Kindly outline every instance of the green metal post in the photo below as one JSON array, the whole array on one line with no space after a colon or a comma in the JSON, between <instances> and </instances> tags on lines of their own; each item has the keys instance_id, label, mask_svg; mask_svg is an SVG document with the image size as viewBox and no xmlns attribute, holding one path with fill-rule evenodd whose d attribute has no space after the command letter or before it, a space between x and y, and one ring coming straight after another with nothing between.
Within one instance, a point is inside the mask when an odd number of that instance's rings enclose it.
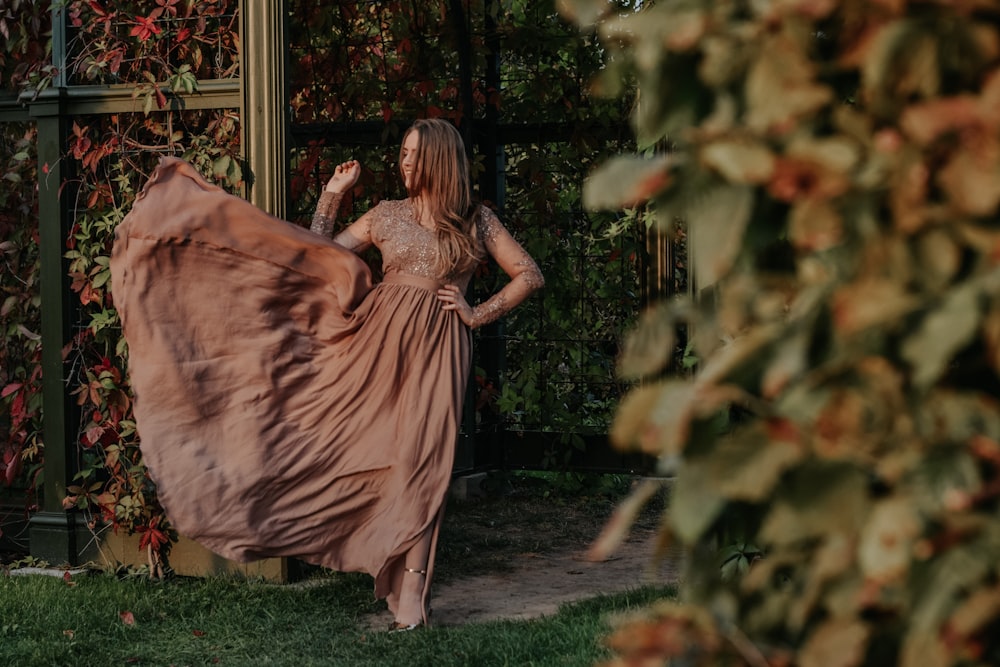
<instances>
[{"instance_id":1,"label":"green metal post","mask_svg":"<svg viewBox=\"0 0 1000 667\"><path fill-rule=\"evenodd\" d=\"M29 114L37 120L38 161L40 166L39 200L40 274L41 317L44 472L40 508L30 519L29 529L30 551L33 556L53 564L78 564L80 548L87 533L76 512L63 510L62 503L74 473L75 440L77 429L75 404L68 392L62 350L70 340L73 309L66 262L64 258L65 242L69 229L69 216L65 197L60 199L60 188L66 177L62 151L66 136L66 83L61 76L30 105ZM63 9L52 9L53 62L62 73L65 59L65 15Z\"/></svg>"},{"instance_id":2,"label":"green metal post","mask_svg":"<svg viewBox=\"0 0 1000 667\"><path fill-rule=\"evenodd\" d=\"M275 216L285 218L287 209L288 133L286 70L287 48L286 28L287 4L286 0L278 0L271 2L243 2L241 8L243 56L242 73L244 107L242 117L246 157L251 175L249 194L252 203Z\"/></svg>"}]
</instances>

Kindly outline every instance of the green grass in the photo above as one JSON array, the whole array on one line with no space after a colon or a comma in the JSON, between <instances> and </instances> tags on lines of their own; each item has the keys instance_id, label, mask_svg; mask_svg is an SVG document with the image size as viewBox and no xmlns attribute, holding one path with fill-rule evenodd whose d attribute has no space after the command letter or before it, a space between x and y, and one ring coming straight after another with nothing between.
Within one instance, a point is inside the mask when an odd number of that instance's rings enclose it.
<instances>
[{"instance_id":1,"label":"green grass","mask_svg":"<svg viewBox=\"0 0 1000 667\"><path fill-rule=\"evenodd\" d=\"M120 579L106 573L78 577L71 586L59 578L39 576L12 577L0 575L0 664L15 667L135 665L284 665L417 666L588 665L607 657L601 642L609 627L608 615L635 609L669 593L668 589L643 589L618 595L598 597L563 607L556 615L532 621L509 621L425 629L398 635L370 629L371 615L383 607L372 598L370 578L359 575L327 575L304 586L286 586L222 579L176 579L160 582L139 578ZM135 624L126 624L121 615L130 611Z\"/></svg>"}]
</instances>

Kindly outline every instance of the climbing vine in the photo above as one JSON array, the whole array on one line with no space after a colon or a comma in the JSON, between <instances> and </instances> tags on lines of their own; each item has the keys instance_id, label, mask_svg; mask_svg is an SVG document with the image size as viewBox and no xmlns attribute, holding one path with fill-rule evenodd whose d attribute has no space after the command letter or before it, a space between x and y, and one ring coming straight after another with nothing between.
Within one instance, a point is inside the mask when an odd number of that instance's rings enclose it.
<instances>
[{"instance_id":1,"label":"climbing vine","mask_svg":"<svg viewBox=\"0 0 1000 667\"><path fill-rule=\"evenodd\" d=\"M111 295L109 262L113 233L160 154L174 154L189 160L210 178L235 191L243 184L239 141L240 121L237 110L165 111L169 95L195 92L201 79L239 76L235 3L224 0L103 3L74 1L64 5L68 23L66 80L70 83L130 84L136 111L74 118L65 141L65 170L73 175L60 189L73 211L73 224L65 241L70 281L77 300L72 338L65 350L67 372L80 414L77 472L63 506L77 507L89 515L92 529L140 533L140 546L148 550L155 567L160 551L169 546L169 529L142 461L131 409L131 392L127 378L127 350ZM41 411L37 282L37 178L47 173L47 165L37 165L34 131L17 124L4 124L3 140L13 146L0 189L5 265L2 277L4 317L2 399L6 415L2 469L9 484L19 470L33 484L43 453L39 425ZM6 90L32 97L44 91L58 73L46 59L52 48L47 35L50 3L13 2L0 7L0 34L10 37L0 58Z\"/></svg>"},{"instance_id":2,"label":"climbing vine","mask_svg":"<svg viewBox=\"0 0 1000 667\"><path fill-rule=\"evenodd\" d=\"M13 122L0 125L0 258L0 374L0 480L7 485L18 484L33 488L38 479L41 460L41 439L40 307L38 293L37 162L35 156L35 128L31 122ZM44 86L44 80L52 71L48 58L49 47L44 35L50 26L48 2L13 0L0 3L0 32L4 45L0 52L0 92L11 95L33 85Z\"/></svg>"},{"instance_id":3,"label":"climbing vine","mask_svg":"<svg viewBox=\"0 0 1000 667\"><path fill-rule=\"evenodd\" d=\"M139 547L149 551L151 567L159 567L159 553L170 545L170 531L141 457L127 376L127 349L112 298L109 263L115 229L130 208L135 196L160 155L175 154L197 166L207 177L235 190L243 184L239 140L240 118L235 110L163 112L169 94L194 93L201 78L224 78L238 75L234 2L158 0L152 8L146 3L72 2L68 9L73 32L69 43L73 77L87 82L129 82L141 111L79 118L74 121L66 148L75 176L65 189L74 197L74 224L66 243L72 289L79 297L79 320L67 361L81 415L78 470L63 505L93 513L90 526L140 534Z\"/></svg>"},{"instance_id":4,"label":"climbing vine","mask_svg":"<svg viewBox=\"0 0 1000 667\"><path fill-rule=\"evenodd\" d=\"M39 266L38 245L36 171L34 156L35 132L31 123L11 123L0 126L0 155L7 156L4 164L0 165L0 278L0 376L0 404L4 409L0 419L0 450L0 478L6 484L25 483L30 489L37 478L41 456L41 425L40 306L37 286Z\"/></svg>"}]
</instances>

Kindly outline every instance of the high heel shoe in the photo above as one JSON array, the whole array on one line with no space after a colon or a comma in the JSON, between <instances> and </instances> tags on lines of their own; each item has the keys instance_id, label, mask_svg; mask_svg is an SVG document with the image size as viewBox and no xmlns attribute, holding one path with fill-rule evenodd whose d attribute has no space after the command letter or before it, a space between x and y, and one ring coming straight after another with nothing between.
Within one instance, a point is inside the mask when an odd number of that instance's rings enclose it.
<instances>
[{"instance_id":1,"label":"high heel shoe","mask_svg":"<svg viewBox=\"0 0 1000 667\"><path fill-rule=\"evenodd\" d=\"M391 633L398 633L411 631L416 629L422 626L422 623L406 624L398 622L393 622L390 626L388 632Z\"/></svg>"}]
</instances>

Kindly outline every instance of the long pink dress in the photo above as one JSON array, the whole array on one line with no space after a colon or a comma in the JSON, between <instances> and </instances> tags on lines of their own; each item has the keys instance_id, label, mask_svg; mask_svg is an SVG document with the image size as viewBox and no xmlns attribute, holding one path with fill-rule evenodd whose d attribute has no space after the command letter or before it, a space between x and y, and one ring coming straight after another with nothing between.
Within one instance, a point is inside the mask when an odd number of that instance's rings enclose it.
<instances>
[{"instance_id":1,"label":"long pink dress","mask_svg":"<svg viewBox=\"0 0 1000 667\"><path fill-rule=\"evenodd\" d=\"M113 294L129 347L129 366L142 452L168 518L178 531L225 557L241 562L264 557L293 556L340 571L363 571L374 575L376 596L383 597L399 590L404 554L429 528L434 534L449 482L464 391L471 361L471 332L454 312L442 310L428 261L435 256L434 235L417 224L407 201L386 202L373 209L371 237L382 253L385 279L374 287L368 267L354 253L330 240L273 217L204 180L187 162L165 157L117 231L112 260ZM482 214L478 223L482 246L502 227L492 214Z\"/></svg>"}]
</instances>

